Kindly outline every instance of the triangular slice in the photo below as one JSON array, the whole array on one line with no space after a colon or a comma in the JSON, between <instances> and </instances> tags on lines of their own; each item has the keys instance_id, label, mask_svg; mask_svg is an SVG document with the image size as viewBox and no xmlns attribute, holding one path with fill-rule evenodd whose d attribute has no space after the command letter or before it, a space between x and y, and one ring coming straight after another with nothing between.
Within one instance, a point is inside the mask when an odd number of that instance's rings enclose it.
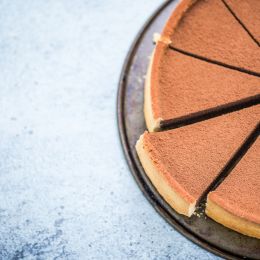
<instances>
[{"instance_id":1,"label":"triangular slice","mask_svg":"<svg viewBox=\"0 0 260 260\"><path fill-rule=\"evenodd\" d=\"M260 1L258 0L225 0L225 1L236 16L243 24L251 34L257 41L259 44L260 40Z\"/></svg>"},{"instance_id":2,"label":"triangular slice","mask_svg":"<svg viewBox=\"0 0 260 260\"><path fill-rule=\"evenodd\" d=\"M170 39L173 47L183 50L187 52L229 65L258 73L260 73L260 49L258 46L234 17L225 5L221 0L184 0L174 12L168 21L162 35L162 38Z\"/></svg>"},{"instance_id":3,"label":"triangular slice","mask_svg":"<svg viewBox=\"0 0 260 260\"><path fill-rule=\"evenodd\" d=\"M260 239L260 136L229 175L215 191L211 192L208 196L206 210L206 214L218 222L245 235L252 236Z\"/></svg>"},{"instance_id":4,"label":"triangular slice","mask_svg":"<svg viewBox=\"0 0 260 260\"><path fill-rule=\"evenodd\" d=\"M198 123L167 131L150 133L146 132L141 136L136 145L136 149L141 163L147 175L155 187L164 199L178 212L187 216L191 216L195 209L195 205L204 193L245 141L252 130L256 125L259 119L260 113L260 105L255 106Z\"/></svg>"},{"instance_id":5,"label":"triangular slice","mask_svg":"<svg viewBox=\"0 0 260 260\"><path fill-rule=\"evenodd\" d=\"M239 104L242 104L256 99L260 100L260 78L255 76L244 73L200 60L169 49L168 45L159 41L156 46L154 54L151 60L146 79L145 94L145 103L144 107L146 123L149 131L156 131L164 121L170 121L174 124L198 116L210 114L217 110L231 108Z\"/></svg>"}]
</instances>

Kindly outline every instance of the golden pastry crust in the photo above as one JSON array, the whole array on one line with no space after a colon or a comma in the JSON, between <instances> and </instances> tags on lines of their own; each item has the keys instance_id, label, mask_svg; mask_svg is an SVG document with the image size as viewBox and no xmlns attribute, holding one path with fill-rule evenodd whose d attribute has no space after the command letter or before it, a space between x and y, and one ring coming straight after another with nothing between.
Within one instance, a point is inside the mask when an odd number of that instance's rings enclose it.
<instances>
[{"instance_id":1,"label":"golden pastry crust","mask_svg":"<svg viewBox=\"0 0 260 260\"><path fill-rule=\"evenodd\" d=\"M160 128L160 126L161 118L155 118L153 108L151 90L151 74L154 58L154 51L151 56L151 59L149 64L145 82L145 86L144 103L144 113L146 124L147 127L150 132L158 131Z\"/></svg>"},{"instance_id":2,"label":"golden pastry crust","mask_svg":"<svg viewBox=\"0 0 260 260\"><path fill-rule=\"evenodd\" d=\"M254 237L260 239L260 224L254 223L252 222L237 216L229 212L222 207L218 205L214 202L208 197L207 201L206 210L206 214L211 218L217 222L231 229L248 236Z\"/></svg>"}]
</instances>

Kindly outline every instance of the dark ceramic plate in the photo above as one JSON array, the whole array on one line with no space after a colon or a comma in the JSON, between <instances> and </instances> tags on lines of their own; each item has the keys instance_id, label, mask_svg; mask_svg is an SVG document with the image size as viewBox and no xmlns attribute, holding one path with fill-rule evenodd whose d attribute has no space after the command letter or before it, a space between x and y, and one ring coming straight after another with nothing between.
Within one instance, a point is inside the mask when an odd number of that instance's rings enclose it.
<instances>
[{"instance_id":1,"label":"dark ceramic plate","mask_svg":"<svg viewBox=\"0 0 260 260\"><path fill-rule=\"evenodd\" d=\"M195 216L188 218L177 213L165 202L153 186L147 177L139 161L134 148L137 140L146 128L143 113L144 82L150 55L154 47L152 42L153 34L161 31L167 19L174 8L175 8L178 1L167 1L159 8L144 26L136 38L130 50L125 62L122 72L119 84L117 111L120 137L126 158L132 173L136 181L146 197L154 207L161 215L165 219L177 230L192 241L204 248L220 256L230 259L252 258L255 259L260 259L260 240L244 236L228 229L205 216L203 209L200 210L201 218Z\"/></svg>"}]
</instances>

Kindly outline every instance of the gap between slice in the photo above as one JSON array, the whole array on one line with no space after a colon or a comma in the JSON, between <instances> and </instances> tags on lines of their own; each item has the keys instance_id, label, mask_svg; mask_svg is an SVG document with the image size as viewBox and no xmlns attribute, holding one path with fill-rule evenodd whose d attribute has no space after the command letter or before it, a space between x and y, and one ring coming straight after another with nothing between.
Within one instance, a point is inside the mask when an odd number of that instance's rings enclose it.
<instances>
[{"instance_id":1,"label":"gap between slice","mask_svg":"<svg viewBox=\"0 0 260 260\"><path fill-rule=\"evenodd\" d=\"M206 208L206 214L216 221L229 228L249 236L255 237L260 239L260 206L259 202L260 194L260 147L259 126L258 128L258 138L252 145L244 156L238 163L221 184L213 191L208 194Z\"/></svg>"},{"instance_id":2,"label":"gap between slice","mask_svg":"<svg viewBox=\"0 0 260 260\"><path fill-rule=\"evenodd\" d=\"M260 1L258 0L222 0L226 6L233 15L241 25L248 33L253 40L255 41L258 46L260 46Z\"/></svg>"},{"instance_id":3,"label":"gap between slice","mask_svg":"<svg viewBox=\"0 0 260 260\"><path fill-rule=\"evenodd\" d=\"M212 64L183 54L175 51L169 48L168 44L162 41L158 41L151 59L146 78L145 86L144 109L146 124L149 131L157 131L161 129L177 127L203 120L249 106L260 103L260 78Z\"/></svg>"},{"instance_id":4,"label":"gap between slice","mask_svg":"<svg viewBox=\"0 0 260 260\"><path fill-rule=\"evenodd\" d=\"M161 37L171 40L170 44L174 49L197 56L209 61L213 61L219 64L225 65L231 68L238 68L242 71L249 72L259 75L260 71L260 49L244 29L233 16L222 1L218 0L183 0L173 13L166 24Z\"/></svg>"}]
</instances>

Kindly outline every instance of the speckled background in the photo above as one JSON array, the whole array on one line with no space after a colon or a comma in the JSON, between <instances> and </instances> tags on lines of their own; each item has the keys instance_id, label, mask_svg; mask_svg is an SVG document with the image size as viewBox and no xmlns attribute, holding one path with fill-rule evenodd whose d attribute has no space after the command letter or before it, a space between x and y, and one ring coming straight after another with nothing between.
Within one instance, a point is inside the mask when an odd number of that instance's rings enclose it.
<instances>
[{"instance_id":1,"label":"speckled background","mask_svg":"<svg viewBox=\"0 0 260 260\"><path fill-rule=\"evenodd\" d=\"M0 199L0 259L206 259L216 259L213 255L196 246L174 230L157 214L141 193L132 177L124 159L118 136L116 118L116 96L118 79L123 62L130 45L140 27L162 0L57 0L53 1L41 0L36 1L0 0Z\"/></svg>"}]
</instances>

